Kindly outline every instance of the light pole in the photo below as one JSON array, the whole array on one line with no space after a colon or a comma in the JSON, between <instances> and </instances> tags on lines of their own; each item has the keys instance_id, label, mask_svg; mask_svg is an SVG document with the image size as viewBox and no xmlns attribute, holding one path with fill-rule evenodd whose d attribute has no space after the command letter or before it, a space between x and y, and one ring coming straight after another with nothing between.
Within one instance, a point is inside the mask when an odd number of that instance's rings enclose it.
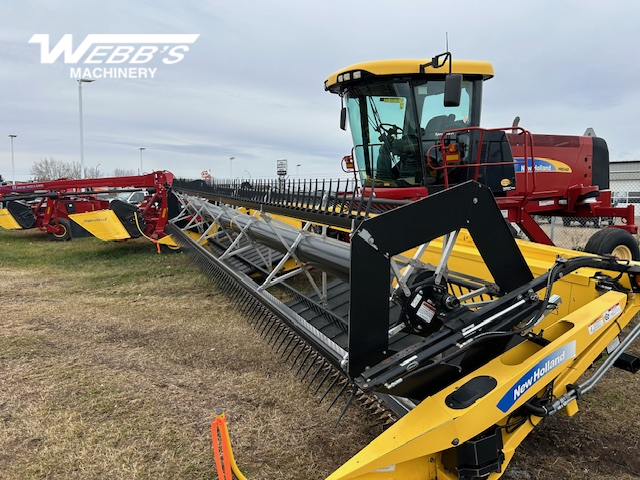
<instances>
[{"instance_id":1,"label":"light pole","mask_svg":"<svg viewBox=\"0 0 640 480\"><path fill-rule=\"evenodd\" d=\"M244 173L245 171L248 175L248 178L250 182L251 180L251 175L249 171L248 170L244 170Z\"/></svg>"},{"instance_id":2,"label":"light pole","mask_svg":"<svg viewBox=\"0 0 640 480\"><path fill-rule=\"evenodd\" d=\"M301 165L302 164L297 164L296 167L296 176L298 176L298 172L299 168Z\"/></svg>"},{"instance_id":3,"label":"light pole","mask_svg":"<svg viewBox=\"0 0 640 480\"><path fill-rule=\"evenodd\" d=\"M229 158L230 162L230 179L234 178L233 177L232 172L232 161L236 158L232 156L232 157Z\"/></svg>"},{"instance_id":4,"label":"light pole","mask_svg":"<svg viewBox=\"0 0 640 480\"><path fill-rule=\"evenodd\" d=\"M143 167L142 152L147 148L145 147L139 147L140 153L140 169L139 174L142 175L143 171Z\"/></svg>"},{"instance_id":5,"label":"light pole","mask_svg":"<svg viewBox=\"0 0 640 480\"><path fill-rule=\"evenodd\" d=\"M80 149L81 169L80 176L84 179L84 156L83 133L83 124L82 101L82 83L88 83L96 81L93 79L88 79L82 78L77 80L78 84L79 104L79 115L80 137Z\"/></svg>"},{"instance_id":6,"label":"light pole","mask_svg":"<svg viewBox=\"0 0 640 480\"><path fill-rule=\"evenodd\" d=\"M13 185L16 185L15 174L14 159L14 155L13 140L18 136L15 134L10 134L9 137L10 137L11 147L12 170L12 175Z\"/></svg>"}]
</instances>

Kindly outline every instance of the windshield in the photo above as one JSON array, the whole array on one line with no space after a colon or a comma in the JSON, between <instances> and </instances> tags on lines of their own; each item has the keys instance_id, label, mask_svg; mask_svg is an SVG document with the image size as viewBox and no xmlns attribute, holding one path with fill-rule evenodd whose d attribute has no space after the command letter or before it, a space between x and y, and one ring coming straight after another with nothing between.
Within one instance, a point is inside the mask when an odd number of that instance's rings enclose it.
<instances>
[{"instance_id":1,"label":"windshield","mask_svg":"<svg viewBox=\"0 0 640 480\"><path fill-rule=\"evenodd\" d=\"M436 143L444 131L470 126L473 81L463 81L461 100L459 107L444 107L444 79L425 81L386 81L350 88L345 95L350 128L352 133L355 157L363 185L370 185L393 187L427 185L430 181L430 173L425 170L424 156L430 146Z\"/></svg>"}]
</instances>

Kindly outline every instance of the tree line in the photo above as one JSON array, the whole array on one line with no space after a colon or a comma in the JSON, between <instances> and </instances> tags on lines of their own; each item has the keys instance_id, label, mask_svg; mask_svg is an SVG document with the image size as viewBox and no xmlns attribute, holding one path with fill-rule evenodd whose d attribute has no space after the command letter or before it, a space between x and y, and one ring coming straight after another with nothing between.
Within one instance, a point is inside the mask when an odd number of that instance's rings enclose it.
<instances>
[{"instance_id":1,"label":"tree line","mask_svg":"<svg viewBox=\"0 0 640 480\"><path fill-rule=\"evenodd\" d=\"M98 178L108 176L112 176L116 177L123 176L132 176L137 174L135 170L131 170L117 168L113 171L113 175L107 175L102 173L97 166L84 166L84 177L82 174L82 167L79 161L66 162L57 160L53 158L45 158L34 163L29 171L32 176L32 181L46 181L64 178L70 178L74 179L85 178Z\"/></svg>"}]
</instances>

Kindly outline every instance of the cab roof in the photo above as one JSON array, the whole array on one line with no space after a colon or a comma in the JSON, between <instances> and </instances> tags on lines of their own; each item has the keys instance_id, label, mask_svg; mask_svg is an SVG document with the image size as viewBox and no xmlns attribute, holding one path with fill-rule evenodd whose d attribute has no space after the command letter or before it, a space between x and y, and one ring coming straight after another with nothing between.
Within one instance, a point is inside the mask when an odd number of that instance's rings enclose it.
<instances>
[{"instance_id":1,"label":"cab roof","mask_svg":"<svg viewBox=\"0 0 640 480\"><path fill-rule=\"evenodd\" d=\"M449 73L449 63L445 62L443 66L436 68L429 66L424 69L424 73L421 72L421 67L431 61L431 59L394 59L363 62L349 66L331 74L325 81L325 89L336 93L341 90L340 85L345 81L344 74L350 74L350 80L354 80L353 73L360 72L359 78L376 76L407 75L425 76L437 74L444 75ZM483 80L491 79L494 74L493 66L489 61L453 60L451 66L451 73L457 74L482 76Z\"/></svg>"}]
</instances>

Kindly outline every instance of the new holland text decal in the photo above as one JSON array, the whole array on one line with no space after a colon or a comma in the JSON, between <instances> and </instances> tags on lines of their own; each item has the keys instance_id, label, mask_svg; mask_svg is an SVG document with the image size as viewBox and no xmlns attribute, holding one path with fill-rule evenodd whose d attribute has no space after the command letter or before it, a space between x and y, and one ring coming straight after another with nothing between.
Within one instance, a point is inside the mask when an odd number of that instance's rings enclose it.
<instances>
[{"instance_id":1,"label":"new holland text decal","mask_svg":"<svg viewBox=\"0 0 640 480\"><path fill-rule=\"evenodd\" d=\"M576 353L576 343L575 340L559 348L545 357L519 379L507 392L498 403L497 406L502 412L506 413L522 395L550 372L564 363L575 357Z\"/></svg>"},{"instance_id":2,"label":"new holland text decal","mask_svg":"<svg viewBox=\"0 0 640 480\"><path fill-rule=\"evenodd\" d=\"M570 166L560 161L548 158L536 157L534 160L533 164L530 158L527 159L527 171L532 172L532 165L535 166L535 171L542 172L549 172L572 173L572 170ZM525 163L523 157L517 157L513 159L516 163L515 168L516 173L525 173Z\"/></svg>"}]
</instances>

